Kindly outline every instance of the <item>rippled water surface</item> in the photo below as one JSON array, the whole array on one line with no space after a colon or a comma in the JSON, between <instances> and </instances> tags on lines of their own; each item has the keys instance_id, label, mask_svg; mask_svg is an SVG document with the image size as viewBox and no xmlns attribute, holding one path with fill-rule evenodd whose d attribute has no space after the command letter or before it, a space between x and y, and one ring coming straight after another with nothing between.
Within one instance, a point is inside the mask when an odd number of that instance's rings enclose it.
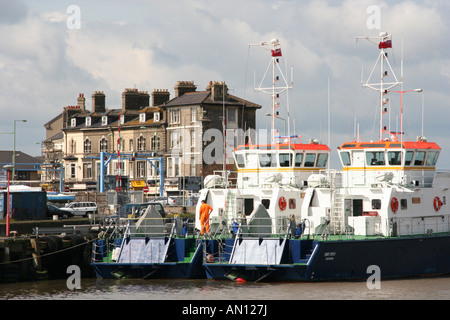
<instances>
[{"instance_id":1,"label":"rippled water surface","mask_svg":"<svg viewBox=\"0 0 450 320\"><path fill-rule=\"evenodd\" d=\"M369 289L366 282L333 282L311 283L236 283L229 281L188 280L122 280L100 279L81 279L81 289L69 289L65 280L54 280L5 284L0 284L0 298L11 300L113 300L252 300L337 300L345 299L360 300L397 300L401 299L416 300L446 300L450 299L450 277L442 277L438 278L426 278L399 280L385 280L380 283L380 289Z\"/></svg>"}]
</instances>

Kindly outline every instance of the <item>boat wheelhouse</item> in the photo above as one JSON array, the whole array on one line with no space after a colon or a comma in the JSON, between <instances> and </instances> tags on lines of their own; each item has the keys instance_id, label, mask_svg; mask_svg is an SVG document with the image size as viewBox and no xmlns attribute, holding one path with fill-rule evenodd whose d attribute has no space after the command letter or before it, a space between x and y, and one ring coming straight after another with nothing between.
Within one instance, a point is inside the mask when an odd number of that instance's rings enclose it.
<instances>
[{"instance_id":1,"label":"boat wheelhouse","mask_svg":"<svg viewBox=\"0 0 450 320\"><path fill-rule=\"evenodd\" d=\"M330 149L325 145L313 140L308 144L294 143L292 144L286 143L263 145L247 145L237 147L234 153L235 160L238 172L237 183L237 188L261 188L263 185L274 186L286 185L300 187L306 187L308 184L308 180L313 174L317 174L322 170L326 169L330 153Z\"/></svg>"},{"instance_id":2,"label":"boat wheelhouse","mask_svg":"<svg viewBox=\"0 0 450 320\"><path fill-rule=\"evenodd\" d=\"M348 187L362 187L392 184L408 187L432 187L436 169L436 165L441 149L436 142L428 142L423 139L413 142L409 141L405 142L391 141L367 142L355 142L345 143L338 148L339 155L343 169L343 186Z\"/></svg>"}]
</instances>

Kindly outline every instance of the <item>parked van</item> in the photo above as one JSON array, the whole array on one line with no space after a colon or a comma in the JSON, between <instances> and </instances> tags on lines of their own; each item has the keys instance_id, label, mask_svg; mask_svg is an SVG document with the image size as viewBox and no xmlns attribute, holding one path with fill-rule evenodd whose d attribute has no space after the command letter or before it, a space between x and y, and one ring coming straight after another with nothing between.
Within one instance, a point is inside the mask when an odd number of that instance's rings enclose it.
<instances>
[{"instance_id":1,"label":"parked van","mask_svg":"<svg viewBox=\"0 0 450 320\"><path fill-rule=\"evenodd\" d=\"M97 212L97 204L94 202L73 202L66 204L67 205L59 210L67 211L73 215L76 216L83 216L87 217L90 214L96 214Z\"/></svg>"}]
</instances>

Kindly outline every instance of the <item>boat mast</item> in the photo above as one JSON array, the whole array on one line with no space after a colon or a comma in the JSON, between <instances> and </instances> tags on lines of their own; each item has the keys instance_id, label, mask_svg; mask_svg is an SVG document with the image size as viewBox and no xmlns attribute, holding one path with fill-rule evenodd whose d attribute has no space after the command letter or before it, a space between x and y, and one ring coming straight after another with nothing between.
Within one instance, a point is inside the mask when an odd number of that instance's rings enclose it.
<instances>
[{"instance_id":1,"label":"boat mast","mask_svg":"<svg viewBox=\"0 0 450 320\"><path fill-rule=\"evenodd\" d=\"M385 49L392 48L392 35L385 32L381 32L378 37L370 37L366 36L362 37L357 37L357 39L365 39L373 43L377 44L380 51L378 58L366 82L362 82L362 87L368 87L379 92L380 98L380 106L379 141L383 141L383 132L386 131L383 125L383 115L386 111L384 105L390 100L384 96L389 92L389 90L398 85L402 84L403 78L399 81L396 76L389 62L388 58L388 54ZM378 63L380 63L380 78L379 82L371 83L372 76ZM385 81L384 77L388 76L388 71L385 71L385 64L388 66L393 77L393 79L391 82Z\"/></svg>"},{"instance_id":2,"label":"boat mast","mask_svg":"<svg viewBox=\"0 0 450 320\"><path fill-rule=\"evenodd\" d=\"M282 56L281 47L278 39L272 39L270 43L266 42L262 42L258 44L250 44L249 46L271 47L271 59L267 68L258 86L257 87L255 83L255 90L262 92L266 94L271 95L272 99L272 111L271 115L272 119L271 126L271 143L274 144L275 142L275 119L278 115L278 112L274 111L281 105L277 101L279 98L280 94L286 91L292 87L292 80L290 84L289 84L279 65L280 59ZM266 81L268 70L271 69L272 73L271 87L266 87L262 84ZM286 125L289 125L289 112L288 117ZM276 85L279 81L282 85ZM281 75L277 76L277 71Z\"/></svg>"}]
</instances>

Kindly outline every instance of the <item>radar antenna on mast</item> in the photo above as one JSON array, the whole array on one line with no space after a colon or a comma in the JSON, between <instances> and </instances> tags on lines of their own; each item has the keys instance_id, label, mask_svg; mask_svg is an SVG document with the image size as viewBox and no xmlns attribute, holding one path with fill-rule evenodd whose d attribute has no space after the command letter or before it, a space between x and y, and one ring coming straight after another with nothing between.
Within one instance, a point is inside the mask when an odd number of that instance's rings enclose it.
<instances>
[{"instance_id":1,"label":"radar antenna on mast","mask_svg":"<svg viewBox=\"0 0 450 320\"><path fill-rule=\"evenodd\" d=\"M280 106L280 102L276 100L280 99L280 94L293 87L292 74L290 84L280 67L280 60L282 57L282 53L280 43L278 39L273 39L269 42L262 42L258 44L251 44L248 46L270 47L271 55L271 59L263 76L258 86L255 82L255 90L272 96L272 108L271 143L275 143L275 119L278 115L276 109ZM264 84L269 76L268 73L270 69L272 72L271 86L265 86ZM290 136L289 123L289 103L288 105L287 114L288 136Z\"/></svg>"},{"instance_id":2,"label":"radar antenna on mast","mask_svg":"<svg viewBox=\"0 0 450 320\"><path fill-rule=\"evenodd\" d=\"M386 113L386 104L389 100L386 96L389 92L390 89L402 84L403 78L399 81L396 76L388 59L387 49L392 48L392 35L385 32L381 32L378 37L361 36L356 39L365 39L373 43L377 44L380 51L378 58L366 82L361 81L362 86L378 91L380 96L380 119L379 140L383 140L383 132L388 132L386 127L383 126L383 114ZM375 70L378 64L380 67L380 76L379 81L373 79ZM388 75L392 75L393 79L389 81L384 80ZM389 69L389 72L385 70L386 65ZM402 134L402 132L398 132L395 134Z\"/></svg>"}]
</instances>

